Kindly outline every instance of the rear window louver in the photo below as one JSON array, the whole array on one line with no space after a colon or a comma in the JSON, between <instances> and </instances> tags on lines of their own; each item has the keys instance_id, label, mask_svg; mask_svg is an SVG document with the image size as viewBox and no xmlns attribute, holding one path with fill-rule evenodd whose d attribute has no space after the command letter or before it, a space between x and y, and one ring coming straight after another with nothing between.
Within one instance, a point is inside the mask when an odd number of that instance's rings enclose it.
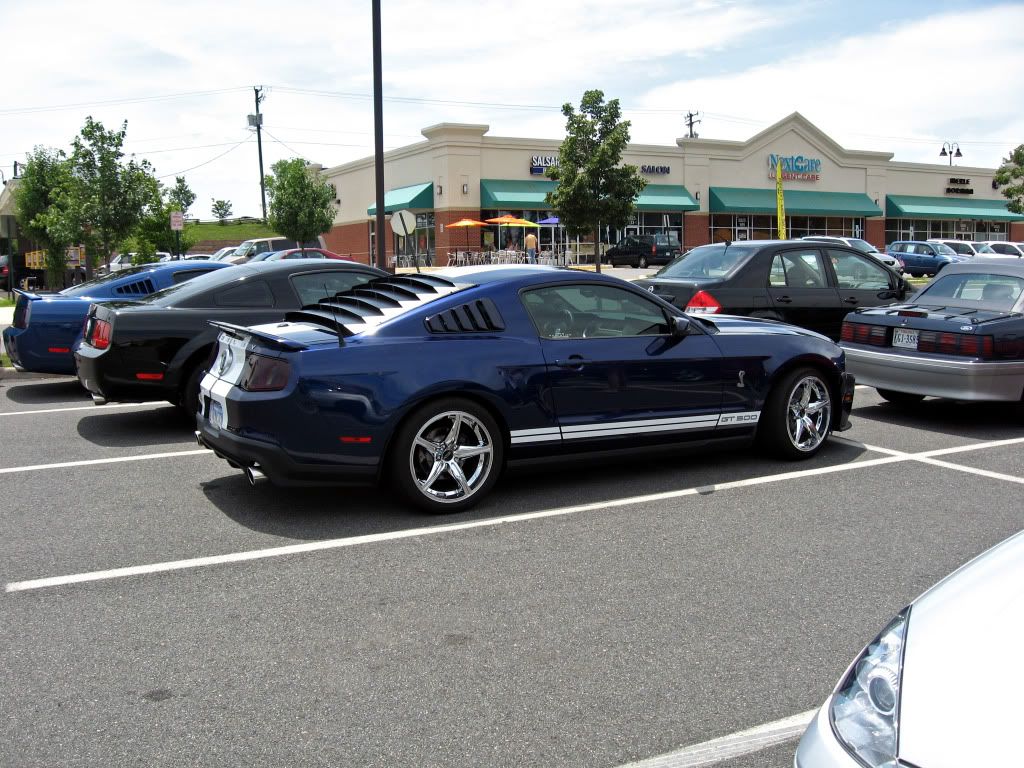
<instances>
[{"instance_id":1,"label":"rear window louver","mask_svg":"<svg viewBox=\"0 0 1024 768\"><path fill-rule=\"evenodd\" d=\"M115 293L122 295L137 296L148 295L156 291L151 280L147 279L138 280L115 288Z\"/></svg>"},{"instance_id":2,"label":"rear window louver","mask_svg":"<svg viewBox=\"0 0 1024 768\"><path fill-rule=\"evenodd\" d=\"M425 323L431 333L444 334L451 334L491 332L504 330L504 324L496 305L488 297L463 304L432 316L426 318Z\"/></svg>"},{"instance_id":3,"label":"rear window louver","mask_svg":"<svg viewBox=\"0 0 1024 768\"><path fill-rule=\"evenodd\" d=\"M459 286L448 280L432 275L404 275L382 277L305 306L300 310L286 313L285 321L306 323L346 337L362 331L367 326L372 326L417 306L470 286L464 285Z\"/></svg>"}]
</instances>

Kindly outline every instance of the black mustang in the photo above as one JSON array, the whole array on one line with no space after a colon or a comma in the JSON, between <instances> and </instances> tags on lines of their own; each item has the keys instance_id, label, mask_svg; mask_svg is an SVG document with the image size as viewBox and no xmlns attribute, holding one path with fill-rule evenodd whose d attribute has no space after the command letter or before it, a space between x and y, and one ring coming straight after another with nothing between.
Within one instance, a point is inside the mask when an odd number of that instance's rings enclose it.
<instances>
[{"instance_id":1,"label":"black mustang","mask_svg":"<svg viewBox=\"0 0 1024 768\"><path fill-rule=\"evenodd\" d=\"M104 302L90 306L83 341L75 351L79 379L98 405L110 401L135 402L164 399L181 406L190 416L198 409L199 384L220 332L209 323L213 320L251 326L283 319L286 313L385 275L380 270L354 262L318 259L262 262L223 269L165 289L136 302Z\"/></svg>"}]
</instances>

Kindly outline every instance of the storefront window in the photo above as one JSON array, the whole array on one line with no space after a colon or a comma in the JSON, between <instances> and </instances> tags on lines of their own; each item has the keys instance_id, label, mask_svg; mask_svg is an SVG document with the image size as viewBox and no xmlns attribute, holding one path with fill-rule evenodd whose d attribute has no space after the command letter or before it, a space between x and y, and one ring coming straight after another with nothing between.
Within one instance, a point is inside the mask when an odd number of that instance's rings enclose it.
<instances>
[{"instance_id":1,"label":"storefront window","mask_svg":"<svg viewBox=\"0 0 1024 768\"><path fill-rule=\"evenodd\" d=\"M1002 222L963 220L954 220L886 219L886 245L898 240L926 240L930 238L977 241L1006 239L1006 224Z\"/></svg>"},{"instance_id":2,"label":"storefront window","mask_svg":"<svg viewBox=\"0 0 1024 768\"><path fill-rule=\"evenodd\" d=\"M776 215L712 214L711 219L711 242L759 240L772 239L777 237ZM864 218L787 216L787 237L794 239L811 235L826 235L848 237L862 237L864 230Z\"/></svg>"}]
</instances>

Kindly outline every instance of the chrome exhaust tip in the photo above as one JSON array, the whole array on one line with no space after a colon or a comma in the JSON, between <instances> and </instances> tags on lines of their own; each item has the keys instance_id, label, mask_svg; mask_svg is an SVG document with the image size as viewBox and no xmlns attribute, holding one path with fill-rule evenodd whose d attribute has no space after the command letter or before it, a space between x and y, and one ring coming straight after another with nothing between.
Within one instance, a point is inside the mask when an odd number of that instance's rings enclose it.
<instances>
[{"instance_id":1,"label":"chrome exhaust tip","mask_svg":"<svg viewBox=\"0 0 1024 768\"><path fill-rule=\"evenodd\" d=\"M255 465L244 468L244 472L245 476L249 483L254 487L267 479L263 472Z\"/></svg>"},{"instance_id":2,"label":"chrome exhaust tip","mask_svg":"<svg viewBox=\"0 0 1024 768\"><path fill-rule=\"evenodd\" d=\"M205 448L206 446L203 439L201 431L195 429L194 433L198 447Z\"/></svg>"},{"instance_id":3,"label":"chrome exhaust tip","mask_svg":"<svg viewBox=\"0 0 1024 768\"><path fill-rule=\"evenodd\" d=\"M106 398L98 394L92 393L92 398L94 405L103 405L107 404Z\"/></svg>"}]
</instances>

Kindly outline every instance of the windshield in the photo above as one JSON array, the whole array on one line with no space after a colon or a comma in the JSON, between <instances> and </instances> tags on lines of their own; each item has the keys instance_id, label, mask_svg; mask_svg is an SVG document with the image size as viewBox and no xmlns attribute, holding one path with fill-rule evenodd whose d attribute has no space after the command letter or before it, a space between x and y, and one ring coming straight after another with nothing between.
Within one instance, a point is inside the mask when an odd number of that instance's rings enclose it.
<instances>
[{"instance_id":1,"label":"windshield","mask_svg":"<svg viewBox=\"0 0 1024 768\"><path fill-rule=\"evenodd\" d=\"M877 253L878 249L870 243L860 238L847 238L846 242L854 248L863 253Z\"/></svg>"},{"instance_id":2,"label":"windshield","mask_svg":"<svg viewBox=\"0 0 1024 768\"><path fill-rule=\"evenodd\" d=\"M698 247L686 254L675 259L655 274L656 277L692 278L716 278L725 277L748 260L758 247L729 244L713 244Z\"/></svg>"},{"instance_id":3,"label":"windshield","mask_svg":"<svg viewBox=\"0 0 1024 768\"><path fill-rule=\"evenodd\" d=\"M975 245L976 253L981 254L994 254L996 253L988 244L984 243L980 243Z\"/></svg>"},{"instance_id":4,"label":"windshield","mask_svg":"<svg viewBox=\"0 0 1024 768\"><path fill-rule=\"evenodd\" d=\"M976 302L995 309L1010 311L1019 298L1024 287L1024 279L1001 274L981 273L961 273L940 276L929 285L914 298L914 303L932 306L943 306L951 303L958 305Z\"/></svg>"},{"instance_id":5,"label":"windshield","mask_svg":"<svg viewBox=\"0 0 1024 768\"><path fill-rule=\"evenodd\" d=\"M255 248L255 240L249 240L241 243L233 252L233 256L246 256Z\"/></svg>"},{"instance_id":6,"label":"windshield","mask_svg":"<svg viewBox=\"0 0 1024 768\"><path fill-rule=\"evenodd\" d=\"M148 269L150 265L138 265L107 274L93 279L89 281L63 290L59 292L61 295L70 296L83 296L87 295L96 288L103 285L130 275L139 273Z\"/></svg>"},{"instance_id":7,"label":"windshield","mask_svg":"<svg viewBox=\"0 0 1024 768\"><path fill-rule=\"evenodd\" d=\"M240 265L213 270L168 287L136 300L140 303L149 304L157 306L169 306L178 305L191 298L212 288L226 284L245 276L253 274L253 269Z\"/></svg>"}]
</instances>

